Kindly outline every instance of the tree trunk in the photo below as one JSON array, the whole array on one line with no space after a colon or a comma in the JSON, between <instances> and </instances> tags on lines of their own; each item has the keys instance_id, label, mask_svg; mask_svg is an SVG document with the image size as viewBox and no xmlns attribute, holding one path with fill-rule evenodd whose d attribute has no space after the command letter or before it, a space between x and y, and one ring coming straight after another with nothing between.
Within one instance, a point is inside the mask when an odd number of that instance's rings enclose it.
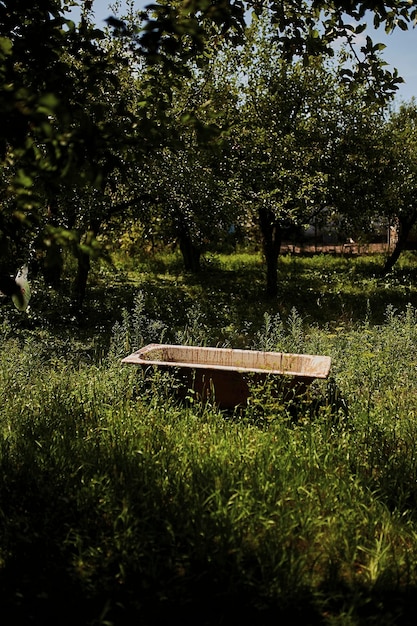
<instances>
[{"instance_id":1,"label":"tree trunk","mask_svg":"<svg viewBox=\"0 0 417 626\"><path fill-rule=\"evenodd\" d=\"M278 259L280 251L282 235L280 225L273 212L265 208L260 208L258 214L260 227L262 235L263 248L266 264L266 294L270 297L275 297L278 293Z\"/></svg>"},{"instance_id":2,"label":"tree trunk","mask_svg":"<svg viewBox=\"0 0 417 626\"><path fill-rule=\"evenodd\" d=\"M387 259L383 268L383 275L388 274L392 269L400 256L401 252L404 250L411 230L415 224L417 220L417 209L408 218L399 218L399 229L397 242L391 254Z\"/></svg>"},{"instance_id":3,"label":"tree trunk","mask_svg":"<svg viewBox=\"0 0 417 626\"><path fill-rule=\"evenodd\" d=\"M77 265L77 272L72 287L72 299L77 311L79 312L83 305L85 299L88 277L91 266L91 257L88 250L83 249L79 246L76 251ZM100 222L96 221L91 227L86 237L85 244L88 248L91 243L98 233L100 226Z\"/></svg>"},{"instance_id":4,"label":"tree trunk","mask_svg":"<svg viewBox=\"0 0 417 626\"><path fill-rule=\"evenodd\" d=\"M86 252L82 250L77 250L77 272L72 286L73 302L77 310L80 311L84 302L86 291L89 271L91 266L90 255Z\"/></svg>"},{"instance_id":5,"label":"tree trunk","mask_svg":"<svg viewBox=\"0 0 417 626\"><path fill-rule=\"evenodd\" d=\"M47 285L57 290L60 288L62 274L63 272L63 251L61 246L53 239L50 245L46 250L42 262L42 271L44 279Z\"/></svg>"},{"instance_id":6,"label":"tree trunk","mask_svg":"<svg viewBox=\"0 0 417 626\"><path fill-rule=\"evenodd\" d=\"M185 270L194 273L198 273L201 268L200 262L201 256L201 252L199 248L193 243L191 237L188 232L183 228L178 235L180 249L182 254L184 265Z\"/></svg>"}]
</instances>

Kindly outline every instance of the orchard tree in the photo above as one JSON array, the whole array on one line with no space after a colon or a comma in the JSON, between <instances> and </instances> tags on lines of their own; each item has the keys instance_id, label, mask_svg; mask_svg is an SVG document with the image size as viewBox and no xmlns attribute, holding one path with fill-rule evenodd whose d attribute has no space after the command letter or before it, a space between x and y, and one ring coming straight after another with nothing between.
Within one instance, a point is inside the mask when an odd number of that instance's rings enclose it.
<instances>
[{"instance_id":1,"label":"orchard tree","mask_svg":"<svg viewBox=\"0 0 417 626\"><path fill-rule=\"evenodd\" d=\"M86 10L77 25L66 17L63 10L77 3L62 3L55 0L32 2L18 1L0 3L0 78L3 87L0 108L3 132L0 147L3 199L0 217L0 234L3 270L14 271L17 263L35 259L42 264L46 278L56 286L62 264L62 249L67 246L77 258L78 267L73 286L75 300L80 304L83 299L94 239L112 207L110 198L114 191L115 181L124 171L139 118L134 115L126 72L130 72L127 55L118 43L92 25Z\"/></svg>"},{"instance_id":2,"label":"orchard tree","mask_svg":"<svg viewBox=\"0 0 417 626\"><path fill-rule=\"evenodd\" d=\"M158 154L150 180L153 180L152 209L149 213L152 222L148 224L148 230L153 230L158 236L179 246L186 271L196 272L200 270L201 255L206 251L218 249L234 222L233 218L235 205L226 182L220 179L215 169L209 161L205 160L206 154L195 147L182 150L173 150L164 149ZM146 217L142 221L146 223Z\"/></svg>"},{"instance_id":3,"label":"orchard tree","mask_svg":"<svg viewBox=\"0 0 417 626\"><path fill-rule=\"evenodd\" d=\"M417 222L417 205L416 201L417 179L417 109L414 99L409 103L403 103L398 110L383 109L356 101L354 106L349 96L340 103L342 129L332 151L332 167L329 177L329 194L333 204L354 235L370 233L375 223L381 224L387 229L391 226L396 227L397 239L391 254L387 257L382 273L387 273L393 268L401 253L405 249L410 233Z\"/></svg>"},{"instance_id":4,"label":"orchard tree","mask_svg":"<svg viewBox=\"0 0 417 626\"><path fill-rule=\"evenodd\" d=\"M116 215L127 212L128 205L125 200L131 195L127 190L136 170L136 157L133 148L136 144L138 128L142 129L142 145L146 143L146 136L151 125L139 114L133 82L134 69L127 53L119 41L106 37L100 41L102 69L92 59L87 66L94 80L90 84L89 75L79 69L84 59L74 59L73 76L78 101L83 103L85 115L99 137L89 158L88 166L95 175L92 179L81 180L76 176L59 180L54 190L54 198L50 197L51 188L47 187L48 210L44 228L40 230L45 250L44 264L46 273L56 277L56 269L60 266L58 254L66 248L71 251L77 262L77 267L72 286L72 299L79 310L83 302L92 258L104 252L97 246L97 237ZM74 116L71 123L78 125L78 119Z\"/></svg>"},{"instance_id":5,"label":"orchard tree","mask_svg":"<svg viewBox=\"0 0 417 626\"><path fill-rule=\"evenodd\" d=\"M384 177L381 181L385 206L385 216L390 224L395 225L397 229L397 242L391 254L387 259L384 268L384 273L388 273L393 268L401 253L405 248L411 231L417 222L417 107L415 99L408 103L403 103L399 110L392 113L389 119L384 126L382 144L384 152L385 166Z\"/></svg>"},{"instance_id":6,"label":"orchard tree","mask_svg":"<svg viewBox=\"0 0 417 626\"><path fill-rule=\"evenodd\" d=\"M358 86L354 92L338 87L335 92L336 97L332 115L334 119L328 138L327 165L327 203L336 214L345 232L355 239L365 236L372 231L372 224L382 216L386 211L383 189L387 173L387 156L382 137L382 132L388 115L389 109L376 102L368 102L366 98L366 86Z\"/></svg>"},{"instance_id":7,"label":"orchard tree","mask_svg":"<svg viewBox=\"0 0 417 626\"><path fill-rule=\"evenodd\" d=\"M226 167L224 152L232 119L237 113L238 94L233 76L224 74L220 51L205 54L201 64L199 56L186 61L180 71L167 67L163 75L158 77L159 92L169 96L169 103L163 112L164 119L163 132L160 141L155 141L149 154L142 160L136 183L132 181L136 189L136 216L145 227L145 231L155 236L179 246L186 271L199 272L202 253L217 248L237 221L240 208L236 188ZM138 98L149 83L149 73L155 69L146 67L137 80ZM149 103L145 109L152 119L160 118L163 105L157 96L154 100L154 111Z\"/></svg>"},{"instance_id":8,"label":"orchard tree","mask_svg":"<svg viewBox=\"0 0 417 626\"><path fill-rule=\"evenodd\" d=\"M109 213L124 206L112 208L117 185L126 183L128 170L134 160L132 145L138 146L138 133L142 153L153 141L153 128L160 125L160 120L149 120L138 104L141 100L132 90L132 77L137 65L124 41L94 27L89 12L85 10L78 25L69 19L63 10L78 3L53 0L34 2L0 2L0 77L3 86L0 108L3 129L0 154L2 161L1 183L4 197L0 217L0 236L3 249L7 249L9 258L19 256L18 261L27 260L28 250L34 246L47 252L66 243L79 259L89 250L85 240L96 234Z\"/></svg>"},{"instance_id":9,"label":"orchard tree","mask_svg":"<svg viewBox=\"0 0 417 626\"><path fill-rule=\"evenodd\" d=\"M233 129L232 167L239 172L244 201L250 212L255 216L260 229L266 265L266 287L268 295L274 296L278 293L277 270L282 241L291 233L301 232L303 226L318 220L331 207L328 182L333 168L333 144L339 140L342 125L338 105L342 89L338 83L336 66L326 64L320 57L306 66L301 61L290 63L283 59L281 49L273 42L273 33L267 21L262 20L254 25L241 55L236 55L235 72L241 75L241 105L239 121Z\"/></svg>"}]
</instances>

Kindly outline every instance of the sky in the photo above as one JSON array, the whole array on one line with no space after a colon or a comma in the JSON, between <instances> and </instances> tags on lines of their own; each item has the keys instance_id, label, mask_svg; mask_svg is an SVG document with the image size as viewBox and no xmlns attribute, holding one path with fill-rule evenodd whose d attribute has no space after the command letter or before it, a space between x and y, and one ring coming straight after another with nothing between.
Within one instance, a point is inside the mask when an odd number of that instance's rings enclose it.
<instances>
[{"instance_id":1,"label":"sky","mask_svg":"<svg viewBox=\"0 0 417 626\"><path fill-rule=\"evenodd\" d=\"M399 75L406 81L399 86L396 98L396 102L408 101L413 97L417 97L417 27L404 32L398 28L392 33L387 36L382 28L375 31L369 27L363 34L364 37L369 34L375 43L384 43L386 47L382 55L384 60L388 63L389 69L397 68ZM109 6L116 4L108 0L93 0L93 9L96 23L99 28L105 27L104 19L113 13ZM152 4L154 0L134 0L134 6L139 10L148 4ZM121 7L119 14L123 14L123 8L126 3L122 0L118 0Z\"/></svg>"}]
</instances>

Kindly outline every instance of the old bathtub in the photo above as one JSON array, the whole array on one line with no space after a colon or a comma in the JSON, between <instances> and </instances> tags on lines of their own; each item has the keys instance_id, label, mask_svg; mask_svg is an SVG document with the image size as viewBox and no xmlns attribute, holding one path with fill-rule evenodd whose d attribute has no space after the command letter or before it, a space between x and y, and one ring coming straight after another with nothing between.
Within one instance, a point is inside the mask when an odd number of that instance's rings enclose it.
<instances>
[{"instance_id":1,"label":"old bathtub","mask_svg":"<svg viewBox=\"0 0 417 626\"><path fill-rule=\"evenodd\" d=\"M328 377L332 358L326 356L221 348L163 344L150 344L124 358L121 362L138 365L144 368L158 368L173 371L179 378L178 390L184 397L191 388L196 396L203 400L209 397L221 408L233 408L240 405L245 406L250 395L251 384L258 384L270 376L278 377L294 393L302 393L314 379L324 379Z\"/></svg>"}]
</instances>

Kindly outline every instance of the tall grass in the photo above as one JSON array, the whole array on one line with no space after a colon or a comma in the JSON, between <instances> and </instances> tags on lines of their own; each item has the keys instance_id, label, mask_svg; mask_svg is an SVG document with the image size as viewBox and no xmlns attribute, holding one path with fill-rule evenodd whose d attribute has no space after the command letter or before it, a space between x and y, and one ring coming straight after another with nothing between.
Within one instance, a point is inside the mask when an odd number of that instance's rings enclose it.
<instances>
[{"instance_id":1,"label":"tall grass","mask_svg":"<svg viewBox=\"0 0 417 626\"><path fill-rule=\"evenodd\" d=\"M182 404L175 398L173 378L164 374L146 378L133 367L120 365L120 357L144 343L166 338L170 331L165 322L149 313L143 293L138 293L131 309L125 309L113 330L109 350L103 355L39 330L21 332L3 322L0 349L0 593L3 623L156 624L178 619L184 623L219 624L255 620L257 624L289 623L298 620L308 624L410 624L414 617L417 576L417 466L416 375L417 312L411 305L398 312L389 306L381 323L374 325L367 316L361 323L323 326L308 324L295 308L284 314L266 310L250 341L253 348L332 355L332 382L318 382L310 392L318 399L314 412L306 402L294 418L280 400L260 389L246 412L222 413L210 404ZM181 342L212 342L208 318L197 304L183 330L174 330ZM236 326L230 329L230 343L240 332Z\"/></svg>"}]
</instances>

